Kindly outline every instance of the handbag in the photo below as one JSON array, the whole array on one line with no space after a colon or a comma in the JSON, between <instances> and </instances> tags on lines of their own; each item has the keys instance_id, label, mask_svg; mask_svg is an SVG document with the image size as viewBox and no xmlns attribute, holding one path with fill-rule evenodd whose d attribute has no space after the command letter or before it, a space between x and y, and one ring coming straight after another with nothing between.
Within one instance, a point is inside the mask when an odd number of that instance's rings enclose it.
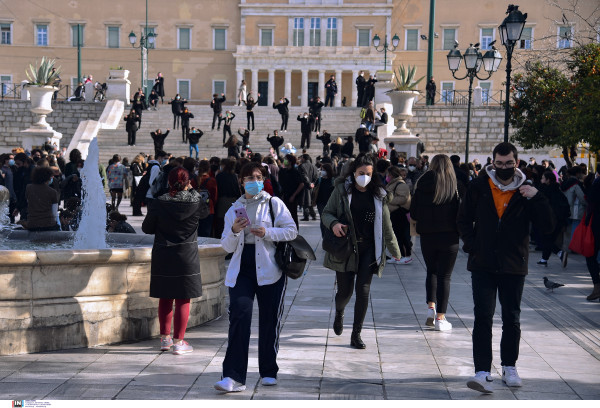
<instances>
[{"instance_id":1,"label":"handbag","mask_svg":"<svg viewBox=\"0 0 600 408\"><path fill-rule=\"evenodd\" d=\"M348 260L355 251L351 238L350 233L346 233L346 235L342 237L338 237L328 228L321 224L322 236L322 248L336 259Z\"/></svg>"},{"instance_id":2,"label":"handbag","mask_svg":"<svg viewBox=\"0 0 600 408\"><path fill-rule=\"evenodd\" d=\"M286 276L292 279L297 279L303 275L305 268L308 259L317 260L313 250L307 242L300 234L293 241L282 241L275 243L276 247L275 260L278 266ZM269 205L271 220L274 227L274 218L271 198L269 198Z\"/></svg>"},{"instance_id":3,"label":"handbag","mask_svg":"<svg viewBox=\"0 0 600 408\"><path fill-rule=\"evenodd\" d=\"M584 213L581 221L575 230L573 236L569 245L569 249L586 257L592 257L595 252L595 246L594 237L592 229L592 218L591 216L586 225L586 214Z\"/></svg>"}]
</instances>

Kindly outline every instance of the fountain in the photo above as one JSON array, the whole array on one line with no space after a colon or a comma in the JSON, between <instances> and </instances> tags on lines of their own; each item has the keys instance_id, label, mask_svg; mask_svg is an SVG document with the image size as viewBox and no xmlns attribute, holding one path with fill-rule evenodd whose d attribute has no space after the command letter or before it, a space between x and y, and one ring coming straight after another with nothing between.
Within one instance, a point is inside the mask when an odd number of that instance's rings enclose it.
<instances>
[{"instance_id":1,"label":"fountain","mask_svg":"<svg viewBox=\"0 0 600 408\"><path fill-rule=\"evenodd\" d=\"M105 197L98 171L98 147L95 139L92 143L82 174L85 192L84 213L73 249L23 249L38 243L52 244L73 242L75 233L69 232L33 232L0 227L0 244L8 243L19 250L0 250L0 355L5 355L94 346L150 338L159 334L159 325L157 316L158 300L148 297L153 235L105 233ZM217 239L199 238L198 245L204 296L192 300L188 327L196 326L219 317L223 314L225 305L224 260L226 254ZM4 188L0 187L0 217L6 217L7 196Z\"/></svg>"}]
</instances>

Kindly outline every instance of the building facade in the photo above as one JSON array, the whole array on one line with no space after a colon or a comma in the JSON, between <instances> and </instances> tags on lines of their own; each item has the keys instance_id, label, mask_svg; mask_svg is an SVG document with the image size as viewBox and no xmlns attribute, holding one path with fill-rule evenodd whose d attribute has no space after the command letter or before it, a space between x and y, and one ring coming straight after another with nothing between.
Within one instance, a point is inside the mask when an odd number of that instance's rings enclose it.
<instances>
[{"instance_id":1,"label":"building facade","mask_svg":"<svg viewBox=\"0 0 600 408\"><path fill-rule=\"evenodd\" d=\"M209 101L213 93L225 93L229 101L235 101L242 78L262 106L286 96L294 106L306 106L309 99L317 95L324 97L324 83L335 74L339 92L334 99L335 106L341 106L344 98L347 106L356 106L356 78L361 69L368 75L384 68L384 54L372 47L372 39L377 33L383 41L397 35L400 39L397 49L387 53L387 66L416 65L418 77L426 75L429 19L429 0L221 0L217 1L179 0L168 2L133 0L126 2L107 0L93 2L78 0L52 2L52 6L14 0L0 2L0 80L4 94L10 94L9 84L24 81L27 66L43 56L56 58L62 69L62 84L77 85L77 41L81 46L82 75L93 75L95 81L104 82L110 68L121 66L129 70L133 91L142 85L140 49L132 48L128 34L133 31L138 38L149 31L157 34L155 44L149 51L148 82L149 87L159 71L164 74L167 100L177 93L190 100ZM499 40L497 27L504 18L509 1L484 0L474 3L469 0L436 0L433 72L442 102L452 97L454 90L467 89L466 81L456 81L448 70L446 55L457 40L462 51L471 43L480 43L482 49L487 49L492 41L497 40L497 47L504 56L505 51ZM563 8L551 6L549 0L529 0L520 7L528 16L525 30L515 52L517 60L541 51L561 51L573 45L573 37L590 28L576 14L568 11L573 3L578 3L578 15L594 17L595 1L560 0ZM487 81L475 81L484 91L484 97L494 99L503 89L505 60L498 71ZM424 90L425 80L418 87Z\"/></svg>"}]
</instances>

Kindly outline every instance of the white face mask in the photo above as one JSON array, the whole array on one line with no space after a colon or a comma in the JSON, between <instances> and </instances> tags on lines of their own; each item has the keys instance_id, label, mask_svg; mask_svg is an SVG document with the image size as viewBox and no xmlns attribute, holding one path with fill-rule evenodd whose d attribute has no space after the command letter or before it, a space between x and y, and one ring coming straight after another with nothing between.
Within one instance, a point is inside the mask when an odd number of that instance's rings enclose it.
<instances>
[{"instance_id":1,"label":"white face mask","mask_svg":"<svg viewBox=\"0 0 600 408\"><path fill-rule=\"evenodd\" d=\"M416 170L416 166L412 165L409 165L408 167L409 171L414 171Z\"/></svg>"},{"instance_id":2,"label":"white face mask","mask_svg":"<svg viewBox=\"0 0 600 408\"><path fill-rule=\"evenodd\" d=\"M321 171L321 177L326 177L327 176L327 172L325 171Z\"/></svg>"},{"instance_id":3,"label":"white face mask","mask_svg":"<svg viewBox=\"0 0 600 408\"><path fill-rule=\"evenodd\" d=\"M371 180L371 176L365 175L359 175L361 176L355 177L355 178L358 185L364 188L369 184Z\"/></svg>"}]
</instances>

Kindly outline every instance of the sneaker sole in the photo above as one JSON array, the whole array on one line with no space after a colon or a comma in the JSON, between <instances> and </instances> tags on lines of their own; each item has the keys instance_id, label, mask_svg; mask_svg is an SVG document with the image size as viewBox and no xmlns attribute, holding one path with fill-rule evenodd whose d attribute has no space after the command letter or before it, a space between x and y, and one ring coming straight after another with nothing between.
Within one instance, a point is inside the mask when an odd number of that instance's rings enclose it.
<instances>
[{"instance_id":1,"label":"sneaker sole","mask_svg":"<svg viewBox=\"0 0 600 408\"><path fill-rule=\"evenodd\" d=\"M218 385L214 385L214 388L219 391L222 391L227 393L232 392L240 392L246 390L246 386L244 385L236 387L231 390L226 389Z\"/></svg>"},{"instance_id":2,"label":"sneaker sole","mask_svg":"<svg viewBox=\"0 0 600 408\"><path fill-rule=\"evenodd\" d=\"M506 380L502 379L503 383L507 385L509 387L522 387L522 383L520 384L513 385L509 385Z\"/></svg>"},{"instance_id":3,"label":"sneaker sole","mask_svg":"<svg viewBox=\"0 0 600 408\"><path fill-rule=\"evenodd\" d=\"M491 390L486 389L483 385L476 381L468 381L467 383L467 387L476 391L483 393L489 394L494 392Z\"/></svg>"},{"instance_id":4,"label":"sneaker sole","mask_svg":"<svg viewBox=\"0 0 600 408\"><path fill-rule=\"evenodd\" d=\"M183 351L173 351L173 354L176 355L180 355L187 354L193 352L193 350L187 350Z\"/></svg>"}]
</instances>

